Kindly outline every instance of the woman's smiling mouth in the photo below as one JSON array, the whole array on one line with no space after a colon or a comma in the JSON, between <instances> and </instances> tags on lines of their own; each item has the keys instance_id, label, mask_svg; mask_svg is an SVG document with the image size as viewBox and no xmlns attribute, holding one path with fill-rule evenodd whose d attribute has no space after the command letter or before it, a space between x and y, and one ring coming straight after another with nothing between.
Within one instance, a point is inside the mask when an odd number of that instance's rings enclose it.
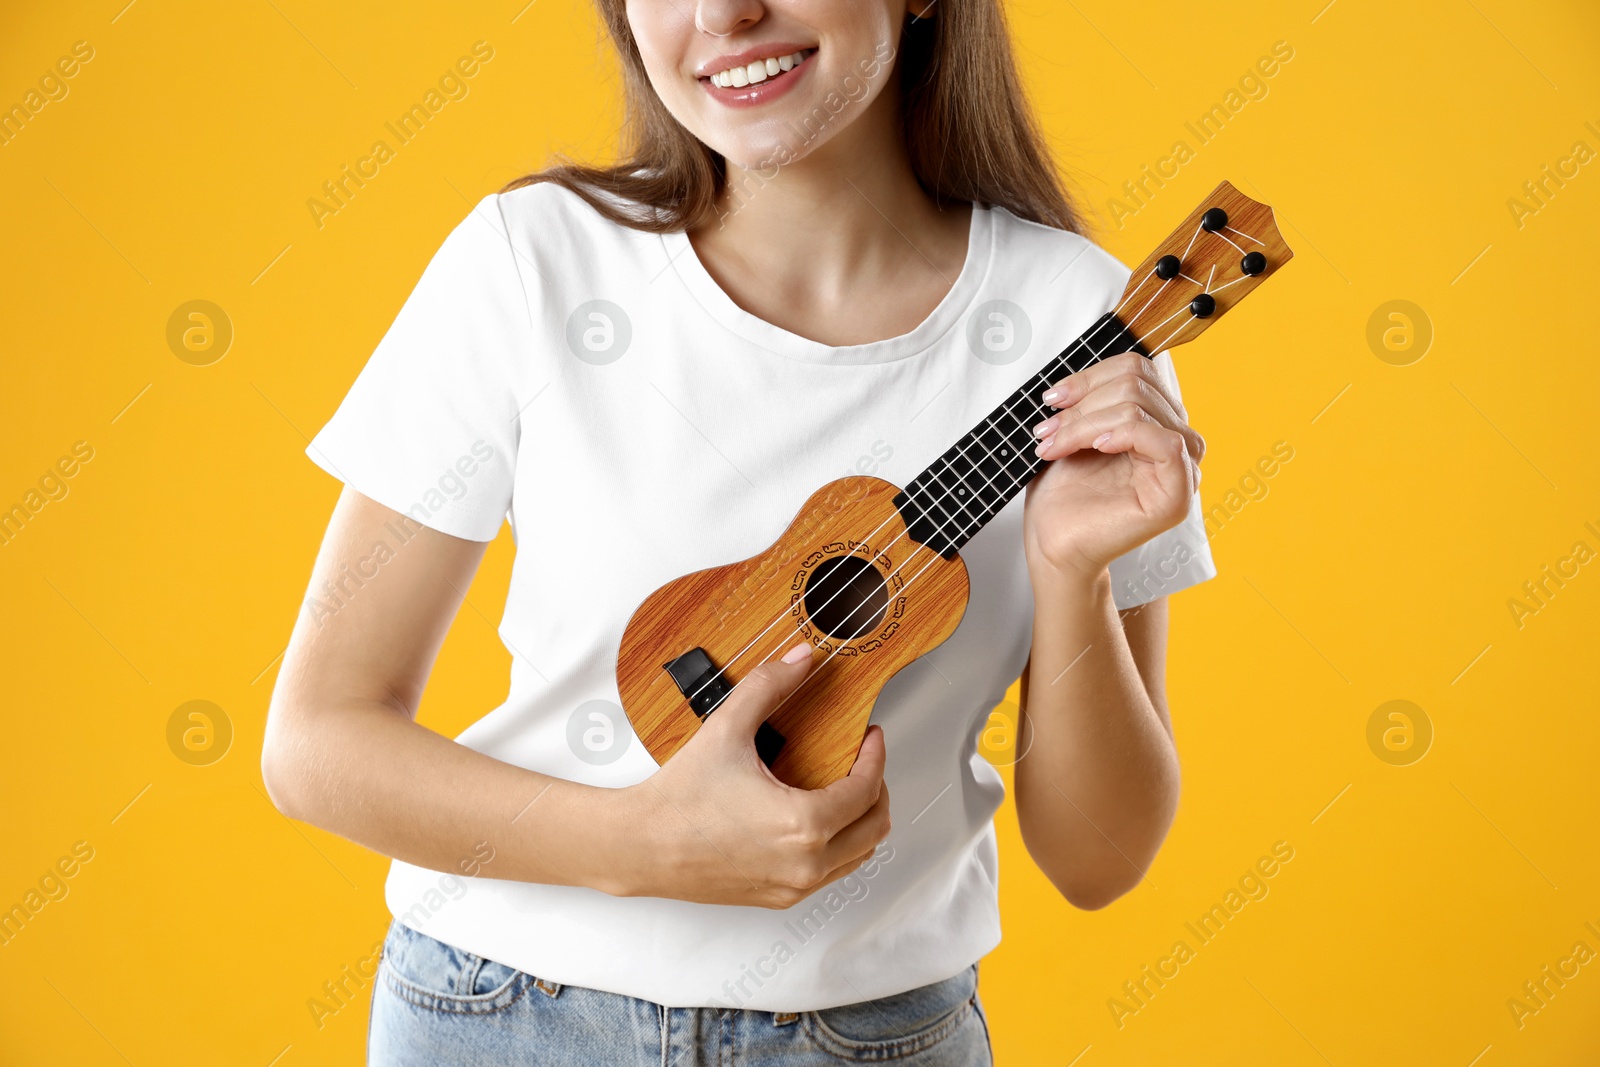
<instances>
[{"instance_id":1,"label":"woman's smiling mouth","mask_svg":"<svg viewBox=\"0 0 1600 1067\"><path fill-rule=\"evenodd\" d=\"M723 103L734 106L756 105L772 99L790 88L807 66L807 61L817 52L816 48L795 48L784 44L749 49L744 52L716 59L703 66L699 80L713 97ZM712 63L716 64L717 69L704 71Z\"/></svg>"}]
</instances>

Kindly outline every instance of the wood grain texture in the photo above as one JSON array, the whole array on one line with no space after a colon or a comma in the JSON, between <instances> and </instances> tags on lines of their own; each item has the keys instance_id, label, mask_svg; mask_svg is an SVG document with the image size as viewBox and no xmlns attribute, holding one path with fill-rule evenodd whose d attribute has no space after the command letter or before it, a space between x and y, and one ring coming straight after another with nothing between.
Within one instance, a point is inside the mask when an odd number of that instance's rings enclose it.
<instances>
[{"instance_id":1,"label":"wood grain texture","mask_svg":"<svg viewBox=\"0 0 1600 1067\"><path fill-rule=\"evenodd\" d=\"M1119 307L1119 317L1152 354L1194 340L1293 257L1293 251L1285 244L1270 207L1246 196L1224 180L1190 214L1132 273ZM1201 216L1212 206L1227 211L1229 228L1214 234L1201 229ZM1154 275L1156 261L1169 254L1179 257L1183 276L1164 281ZM1261 252L1267 257L1267 268L1259 275L1247 277L1239 267L1243 252ZM1196 318L1186 309L1195 296L1210 291L1217 308L1209 317Z\"/></svg>"},{"instance_id":2,"label":"wood grain texture","mask_svg":"<svg viewBox=\"0 0 1600 1067\"><path fill-rule=\"evenodd\" d=\"M896 672L952 634L965 611L970 586L961 558L944 559L910 539L892 502L900 488L879 478L850 477L827 483L809 497L786 532L765 551L749 559L692 573L664 585L644 600L626 626L619 650L617 676L622 705L637 735L658 763L663 763L685 744L701 724L662 665L697 645L737 684L757 663L776 658L802 638L829 655L817 657L811 674L768 720L788 741L771 769L782 782L801 788L820 788L849 773L879 691ZM808 615L803 598L808 578L828 560L847 554L872 562L889 587L888 606L877 626L849 640L837 640L821 632Z\"/></svg>"}]
</instances>

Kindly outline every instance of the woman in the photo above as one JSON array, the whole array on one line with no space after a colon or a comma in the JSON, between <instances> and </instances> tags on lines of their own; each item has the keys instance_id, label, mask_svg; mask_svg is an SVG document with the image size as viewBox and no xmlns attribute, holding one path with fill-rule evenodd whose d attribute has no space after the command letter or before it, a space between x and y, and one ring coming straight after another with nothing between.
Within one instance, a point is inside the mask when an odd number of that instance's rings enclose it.
<instances>
[{"instance_id":1,"label":"woman","mask_svg":"<svg viewBox=\"0 0 1600 1067\"><path fill-rule=\"evenodd\" d=\"M344 482L272 701L262 771L279 808L395 858L386 893L393 915L373 1009L368 1055L375 1064L808 1064L895 1058L911 1066L990 1062L975 965L999 940L993 816L1004 786L974 748L990 711L1020 674L1024 688L1015 795L1031 856L1073 905L1099 909L1138 883L1174 817L1179 777L1163 689L1167 594L1213 575L1195 490L1203 441L1187 424L1169 357L1116 356L1056 384L1037 433L1047 469L963 548L972 596L955 635L886 685L851 774L821 791L788 789L761 765L751 742L764 716L812 670L806 643L753 669L679 754L658 769L616 705L615 657L624 624L647 593L683 573L748 557L774 541L816 487L850 473L904 483L1117 301L1128 270L1081 235L1020 93L997 0L768 0L600 0L626 76L632 157L616 168L555 167L483 200L449 237L309 455ZM517 552L501 633L513 660L509 698L452 742L412 721L435 655L485 548L509 514Z\"/></svg>"}]
</instances>

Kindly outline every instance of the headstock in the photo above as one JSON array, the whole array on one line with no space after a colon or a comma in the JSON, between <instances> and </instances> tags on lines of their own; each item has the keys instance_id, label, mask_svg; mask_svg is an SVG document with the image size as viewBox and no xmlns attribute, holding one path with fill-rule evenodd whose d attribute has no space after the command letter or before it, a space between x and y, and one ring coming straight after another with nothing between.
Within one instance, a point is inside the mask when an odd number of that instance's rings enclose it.
<instances>
[{"instance_id":1,"label":"headstock","mask_svg":"<svg viewBox=\"0 0 1600 1067\"><path fill-rule=\"evenodd\" d=\"M1134 270L1117 309L1118 316L1151 355L1194 339L1294 256L1275 224L1272 208L1245 196L1225 180Z\"/></svg>"}]
</instances>

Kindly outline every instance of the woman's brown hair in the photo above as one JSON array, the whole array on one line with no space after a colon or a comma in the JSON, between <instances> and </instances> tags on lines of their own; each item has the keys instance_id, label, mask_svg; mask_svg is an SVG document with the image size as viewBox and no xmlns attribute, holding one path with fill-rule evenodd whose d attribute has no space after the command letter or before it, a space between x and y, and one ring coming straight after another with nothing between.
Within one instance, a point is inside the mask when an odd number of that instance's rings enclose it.
<instances>
[{"instance_id":1,"label":"woman's brown hair","mask_svg":"<svg viewBox=\"0 0 1600 1067\"><path fill-rule=\"evenodd\" d=\"M1049 159L1040 130L1023 94L999 0L942 0L932 18L907 17L897 51L904 137L913 169L922 187L941 205L958 200L1002 206L1023 219L1079 233L1081 220ZM601 15L621 58L625 94L624 161L602 167L563 162L507 183L505 191L538 182L552 182L569 189L615 223L656 233L694 229L718 215L717 205L727 183L726 162L674 118L652 88L626 16L624 0L597 0Z\"/></svg>"}]
</instances>

